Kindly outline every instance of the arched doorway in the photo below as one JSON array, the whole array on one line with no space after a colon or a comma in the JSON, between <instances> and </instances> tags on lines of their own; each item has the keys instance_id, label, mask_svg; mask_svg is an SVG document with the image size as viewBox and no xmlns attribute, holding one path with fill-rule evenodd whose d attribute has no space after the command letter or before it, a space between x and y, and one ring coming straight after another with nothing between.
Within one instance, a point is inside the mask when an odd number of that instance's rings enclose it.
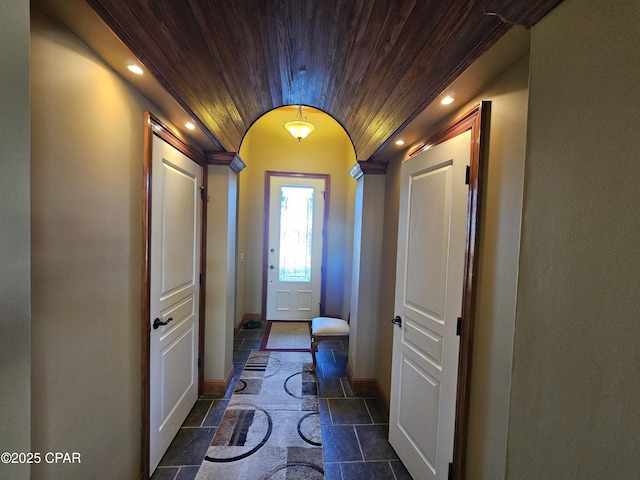
<instances>
[{"instance_id":1,"label":"arched doorway","mask_svg":"<svg viewBox=\"0 0 640 480\"><path fill-rule=\"evenodd\" d=\"M238 232L237 308L239 317L266 318L266 279L269 266L264 233L266 229L265 198L267 172L291 175L324 175L331 183L331 197L327 205L328 212L325 229L326 259L322 267L326 280L326 290L324 295L323 313L334 315L344 315L348 313L352 242L353 236L353 201L356 189L348 170L356 163L355 152L351 140L344 129L335 119L323 112L306 106L303 113L317 128L306 138L298 142L282 125L296 117L298 106L284 106L266 113L251 126L243 139L239 154L247 166L239 179Z\"/></svg>"}]
</instances>

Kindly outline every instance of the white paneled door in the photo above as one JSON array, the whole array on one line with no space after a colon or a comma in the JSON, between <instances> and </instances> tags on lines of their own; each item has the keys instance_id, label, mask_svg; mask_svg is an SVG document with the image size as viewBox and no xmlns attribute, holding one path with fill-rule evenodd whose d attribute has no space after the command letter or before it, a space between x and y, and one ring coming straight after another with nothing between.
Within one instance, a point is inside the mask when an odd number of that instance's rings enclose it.
<instances>
[{"instance_id":1,"label":"white paneled door","mask_svg":"<svg viewBox=\"0 0 640 480\"><path fill-rule=\"evenodd\" d=\"M465 180L470 154L471 131L467 131L404 162L402 168L398 245L395 310L396 314L394 331L389 439L414 479L447 479L453 454L459 343L456 333L457 319L461 315L465 261L468 187Z\"/></svg>"},{"instance_id":2,"label":"white paneled door","mask_svg":"<svg viewBox=\"0 0 640 480\"><path fill-rule=\"evenodd\" d=\"M321 297L324 215L325 203L325 178L320 178L281 176L271 176L269 184L269 217L268 234L266 320L305 320L319 316Z\"/></svg>"},{"instance_id":3,"label":"white paneled door","mask_svg":"<svg viewBox=\"0 0 640 480\"><path fill-rule=\"evenodd\" d=\"M170 145L154 135L152 150L151 193L151 218L150 345L150 472L153 472L197 399L198 387L198 372L197 367L198 345L199 289L201 211L200 187L202 183L202 171L200 166Z\"/></svg>"}]
</instances>

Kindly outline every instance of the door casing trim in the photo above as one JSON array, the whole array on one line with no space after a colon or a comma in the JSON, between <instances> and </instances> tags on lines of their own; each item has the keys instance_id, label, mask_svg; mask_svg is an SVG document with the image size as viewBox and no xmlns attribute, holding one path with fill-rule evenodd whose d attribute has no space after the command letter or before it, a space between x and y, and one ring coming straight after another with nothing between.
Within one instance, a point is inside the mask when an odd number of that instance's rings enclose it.
<instances>
[{"instance_id":1,"label":"door casing trim","mask_svg":"<svg viewBox=\"0 0 640 480\"><path fill-rule=\"evenodd\" d=\"M432 146L442 143L467 131L471 131L469 187L467 206L466 245L463 288L459 355L457 380L452 475L452 480L464 480L465 475L471 371L476 277L480 208L480 196L482 185L482 171L488 151L488 143L491 102L483 101L427 140L423 146L410 153L410 157L419 153L428 145Z\"/></svg>"}]
</instances>

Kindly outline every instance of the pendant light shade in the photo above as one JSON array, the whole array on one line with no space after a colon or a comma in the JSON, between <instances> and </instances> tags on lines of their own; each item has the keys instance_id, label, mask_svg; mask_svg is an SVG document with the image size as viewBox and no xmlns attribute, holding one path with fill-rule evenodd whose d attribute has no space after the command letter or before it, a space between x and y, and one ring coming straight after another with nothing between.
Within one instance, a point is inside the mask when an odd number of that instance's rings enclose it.
<instances>
[{"instance_id":1,"label":"pendant light shade","mask_svg":"<svg viewBox=\"0 0 640 480\"><path fill-rule=\"evenodd\" d=\"M284 124L284 128L288 130L294 138L298 139L299 141L305 138L312 132L315 130L315 126L313 124L306 121L306 117L303 117L302 112L302 106L298 106L298 113L295 119Z\"/></svg>"}]
</instances>

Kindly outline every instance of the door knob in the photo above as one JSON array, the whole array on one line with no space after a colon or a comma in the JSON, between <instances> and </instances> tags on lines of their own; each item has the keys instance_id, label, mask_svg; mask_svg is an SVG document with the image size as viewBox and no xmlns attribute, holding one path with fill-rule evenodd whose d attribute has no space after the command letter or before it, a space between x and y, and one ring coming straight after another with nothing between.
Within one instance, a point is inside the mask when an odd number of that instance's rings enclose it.
<instances>
[{"instance_id":1,"label":"door knob","mask_svg":"<svg viewBox=\"0 0 640 480\"><path fill-rule=\"evenodd\" d=\"M162 322L159 318L156 318L153 323L153 329L158 329L162 324L162 326L166 325L174 319L171 317L169 318L168 318L166 322Z\"/></svg>"},{"instance_id":2,"label":"door knob","mask_svg":"<svg viewBox=\"0 0 640 480\"><path fill-rule=\"evenodd\" d=\"M274 265L270 265L269 268L269 269L273 270L275 268Z\"/></svg>"},{"instance_id":3,"label":"door knob","mask_svg":"<svg viewBox=\"0 0 640 480\"><path fill-rule=\"evenodd\" d=\"M398 325L401 329L402 327L402 321L401 317L397 315L395 318L391 319L391 322L396 325Z\"/></svg>"}]
</instances>

